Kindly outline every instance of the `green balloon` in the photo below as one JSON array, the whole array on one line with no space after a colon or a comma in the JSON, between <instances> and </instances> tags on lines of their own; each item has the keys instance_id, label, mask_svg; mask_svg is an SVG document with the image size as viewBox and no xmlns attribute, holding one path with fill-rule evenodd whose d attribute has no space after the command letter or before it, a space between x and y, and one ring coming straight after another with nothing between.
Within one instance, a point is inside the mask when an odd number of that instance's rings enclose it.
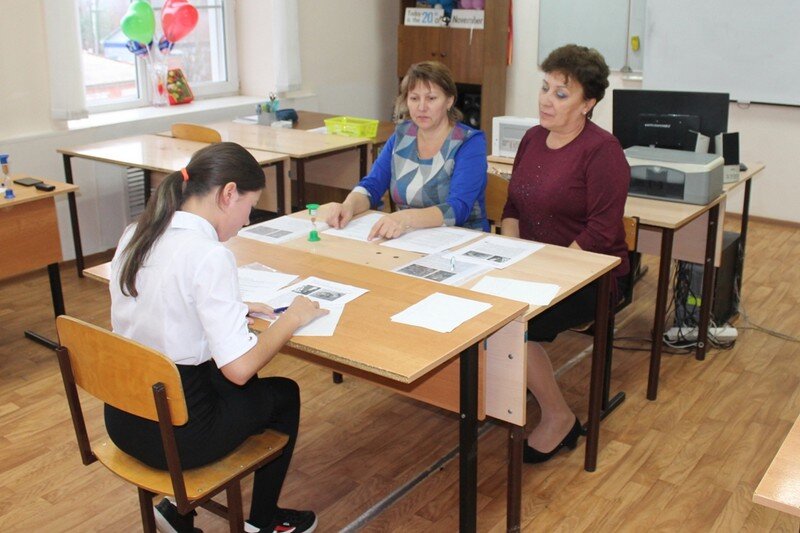
<instances>
[{"instance_id":1,"label":"green balloon","mask_svg":"<svg viewBox=\"0 0 800 533\"><path fill-rule=\"evenodd\" d=\"M130 4L127 12L121 20L120 26L124 34L130 39L141 43L146 46L152 41L155 29L155 16L151 5L144 0L137 0Z\"/></svg>"}]
</instances>

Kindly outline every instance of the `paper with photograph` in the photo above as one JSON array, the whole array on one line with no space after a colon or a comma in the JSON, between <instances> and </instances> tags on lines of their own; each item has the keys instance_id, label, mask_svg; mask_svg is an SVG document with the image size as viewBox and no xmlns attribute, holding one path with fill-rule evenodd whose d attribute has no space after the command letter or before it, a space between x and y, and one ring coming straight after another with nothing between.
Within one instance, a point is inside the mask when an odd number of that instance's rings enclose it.
<instances>
[{"instance_id":1,"label":"paper with photograph","mask_svg":"<svg viewBox=\"0 0 800 533\"><path fill-rule=\"evenodd\" d=\"M279 244L300 237L307 236L314 227L310 220L306 219L289 216L284 216L278 218L266 221L246 227L238 232L238 236L273 244ZM316 224L316 228L319 232L326 230L329 226L325 223L317 220Z\"/></svg>"},{"instance_id":2,"label":"paper with photograph","mask_svg":"<svg viewBox=\"0 0 800 533\"><path fill-rule=\"evenodd\" d=\"M464 247L454 251L458 259L484 265L496 269L503 269L523 259L529 255L544 247L542 243L505 238L498 236L489 236L476 242L471 243Z\"/></svg>"},{"instance_id":3,"label":"paper with photograph","mask_svg":"<svg viewBox=\"0 0 800 533\"><path fill-rule=\"evenodd\" d=\"M477 276L491 270L489 267L457 259L453 254L433 254L416 259L393 270L394 271L406 275L455 286L460 285Z\"/></svg>"}]
</instances>

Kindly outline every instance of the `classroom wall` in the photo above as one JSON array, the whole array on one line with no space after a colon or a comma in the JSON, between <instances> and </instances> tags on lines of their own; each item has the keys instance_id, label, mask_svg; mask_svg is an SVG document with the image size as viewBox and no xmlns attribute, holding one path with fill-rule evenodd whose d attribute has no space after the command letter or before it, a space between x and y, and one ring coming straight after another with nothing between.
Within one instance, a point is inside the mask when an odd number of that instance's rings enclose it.
<instances>
[{"instance_id":1,"label":"classroom wall","mask_svg":"<svg viewBox=\"0 0 800 533\"><path fill-rule=\"evenodd\" d=\"M303 86L285 105L297 108L389 119L397 85L395 72L398 13L396 2L375 2L371 0L338 0L334 2L299 0ZM0 96L0 151L11 151L12 171L30 173L63 180L62 162L55 148L165 129L174 118L164 117L69 132L49 118L49 90L41 0L3 0L0 34L9 46L0 47L0 67L3 73ZM800 211L796 207L800 189L796 165L799 142L800 108L758 105L743 109L731 106L730 128L741 132L743 160L762 160L768 165L753 187L751 214L800 223ZM75 178L82 191L77 199L85 254L91 254L113 247L125 223L124 215L126 200L119 169L108 165L80 163ZM507 114L537 116L536 94L542 78L536 68L539 0L514 0L514 57L508 73ZM264 0L238 0L236 10L240 80L243 93L262 96L272 90L271 53L267 22L271 3ZM194 121L222 120L246 113L250 106L203 111L191 116ZM65 201L58 201L62 246L67 259L74 257ZM594 117L601 126L611 129L610 97L599 104ZM612 74L612 87L638 88L641 84L622 80L620 74ZM730 204L735 212L739 204L735 198Z\"/></svg>"}]
</instances>

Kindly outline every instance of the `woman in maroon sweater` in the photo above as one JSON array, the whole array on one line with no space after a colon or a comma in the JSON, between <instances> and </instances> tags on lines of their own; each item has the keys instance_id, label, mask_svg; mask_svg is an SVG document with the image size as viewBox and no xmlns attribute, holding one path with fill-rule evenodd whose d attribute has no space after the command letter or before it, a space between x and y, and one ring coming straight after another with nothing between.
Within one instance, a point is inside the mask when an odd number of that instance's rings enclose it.
<instances>
[{"instance_id":1,"label":"woman in maroon sweater","mask_svg":"<svg viewBox=\"0 0 800 533\"><path fill-rule=\"evenodd\" d=\"M590 121L593 108L603 97L608 84L609 69L600 53L595 50L575 45L567 45L553 51L540 66L545 74L539 97L539 125L529 130L522 139L515 160L502 222L502 234L562 246L619 256L623 262L613 271L617 280L628 272L628 258L622 221L630 176L630 170L619 142L613 136ZM546 461L564 447L575 448L581 429L580 423L567 404L555 379L549 358L541 342L550 342L562 331L593 320L597 288L593 283L528 322L528 350L527 385L540 404L541 420L528 436L524 452L524 462L535 463ZM615 294L621 292L618 282L612 284Z\"/></svg>"}]
</instances>

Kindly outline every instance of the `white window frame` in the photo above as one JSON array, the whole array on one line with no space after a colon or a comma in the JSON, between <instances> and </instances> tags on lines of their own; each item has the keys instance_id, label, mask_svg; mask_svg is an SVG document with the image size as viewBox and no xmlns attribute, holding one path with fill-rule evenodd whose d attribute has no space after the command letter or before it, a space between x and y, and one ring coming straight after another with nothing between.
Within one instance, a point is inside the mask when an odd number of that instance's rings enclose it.
<instances>
[{"instance_id":1,"label":"white window frame","mask_svg":"<svg viewBox=\"0 0 800 533\"><path fill-rule=\"evenodd\" d=\"M194 83L191 87L195 98L202 99L235 95L239 94L239 84L236 43L235 24L235 0L222 0L222 12L224 20L225 37L223 50L219 50L217 56L211 58L212 64L212 69L220 69L222 63L227 62L227 80L223 81L200 83ZM138 98L110 103L87 105L86 109L90 114L107 112L151 106L151 85L147 77L146 61L138 56L135 63L136 67L137 86L139 94ZM215 31L216 26L211 24L211 32ZM202 6L197 9L207 9Z\"/></svg>"}]
</instances>

